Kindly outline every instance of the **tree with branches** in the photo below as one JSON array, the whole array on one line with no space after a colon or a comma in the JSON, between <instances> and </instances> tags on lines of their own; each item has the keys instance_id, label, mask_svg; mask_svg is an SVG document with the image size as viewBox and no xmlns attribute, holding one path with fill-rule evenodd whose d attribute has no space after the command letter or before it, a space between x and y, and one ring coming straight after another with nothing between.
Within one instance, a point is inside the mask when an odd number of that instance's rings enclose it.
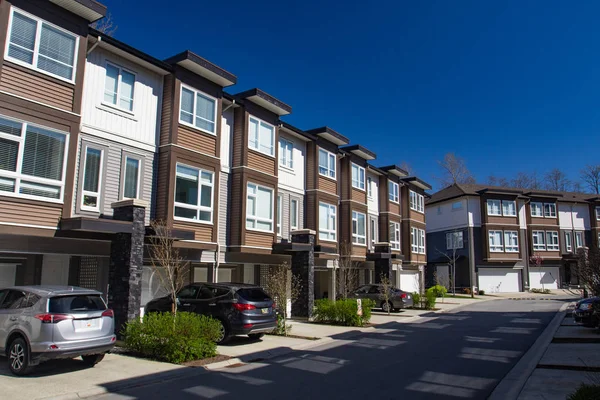
<instances>
[{"instance_id":1,"label":"tree with branches","mask_svg":"<svg viewBox=\"0 0 600 400\"><path fill-rule=\"evenodd\" d=\"M352 259L352 246L346 241L342 241L339 246L339 255L338 268L336 272L336 286L337 296L344 299L348 298L351 293L358 287L358 272L355 263Z\"/></svg>"},{"instance_id":2,"label":"tree with branches","mask_svg":"<svg viewBox=\"0 0 600 400\"><path fill-rule=\"evenodd\" d=\"M287 306L288 302L294 302L300 295L302 287L300 277L292 273L291 268L286 262L281 264L269 267L269 273L264 286L265 291L274 299L276 309L279 315L284 319L290 317L287 313ZM282 335L287 336L290 328L284 321L282 327Z\"/></svg>"},{"instance_id":3,"label":"tree with branches","mask_svg":"<svg viewBox=\"0 0 600 400\"><path fill-rule=\"evenodd\" d=\"M450 290L451 288L454 297L456 294L456 284L455 280L456 272L456 264L459 257L457 253L457 249L462 248L462 240L463 239L459 240L459 231L451 232L450 241L447 245L450 245L450 249L443 251L436 248L436 251L443 256L448 260L449 274L448 278L443 278L444 282L439 283L446 287ZM436 275L436 279L441 280L442 278Z\"/></svg>"},{"instance_id":4,"label":"tree with branches","mask_svg":"<svg viewBox=\"0 0 600 400\"><path fill-rule=\"evenodd\" d=\"M576 272L578 276L580 284L593 296L600 296L600 249L594 245L587 248L579 248L577 254L577 263Z\"/></svg>"},{"instance_id":5,"label":"tree with branches","mask_svg":"<svg viewBox=\"0 0 600 400\"><path fill-rule=\"evenodd\" d=\"M391 281L387 275L382 273L380 277L380 284L379 288L380 294L379 296L384 306L383 309L389 315L392 309L393 309L393 305L391 301L393 293L392 292L393 286Z\"/></svg>"},{"instance_id":6,"label":"tree with branches","mask_svg":"<svg viewBox=\"0 0 600 400\"><path fill-rule=\"evenodd\" d=\"M472 174L467 168L465 160L453 153L447 153L442 160L437 162L442 171L441 176L436 178L439 182L441 186L446 187L455 184L472 184L476 182Z\"/></svg>"},{"instance_id":7,"label":"tree with branches","mask_svg":"<svg viewBox=\"0 0 600 400\"><path fill-rule=\"evenodd\" d=\"M109 36L113 36L116 32L118 28L114 21L111 13L109 11L105 17L95 22L91 26L92 28L97 30Z\"/></svg>"},{"instance_id":8,"label":"tree with branches","mask_svg":"<svg viewBox=\"0 0 600 400\"><path fill-rule=\"evenodd\" d=\"M541 277L542 273L542 269L543 257L541 257L536 251L530 258L530 265L532 265L536 268L537 268L539 273ZM543 279L539 279L542 286L542 291L546 291L545 290Z\"/></svg>"},{"instance_id":9,"label":"tree with branches","mask_svg":"<svg viewBox=\"0 0 600 400\"><path fill-rule=\"evenodd\" d=\"M580 175L581 179L587 186L590 191L595 194L600 194L600 164L595 165L587 165L581 170Z\"/></svg>"},{"instance_id":10,"label":"tree with branches","mask_svg":"<svg viewBox=\"0 0 600 400\"><path fill-rule=\"evenodd\" d=\"M547 190L558 191L570 191L571 183L564 172L557 168L554 168L545 175L545 187Z\"/></svg>"}]
</instances>

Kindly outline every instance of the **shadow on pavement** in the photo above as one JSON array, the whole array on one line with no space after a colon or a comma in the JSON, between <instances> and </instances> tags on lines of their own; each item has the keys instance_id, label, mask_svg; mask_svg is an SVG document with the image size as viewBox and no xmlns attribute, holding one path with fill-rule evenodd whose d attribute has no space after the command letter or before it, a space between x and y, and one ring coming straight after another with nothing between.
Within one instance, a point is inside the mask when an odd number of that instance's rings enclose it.
<instances>
[{"instance_id":1,"label":"shadow on pavement","mask_svg":"<svg viewBox=\"0 0 600 400\"><path fill-rule=\"evenodd\" d=\"M32 373L23 377L17 377L10 372L8 365L8 358L4 357L0 357L0 376L7 376L19 379L28 379L72 372L86 369L91 367L86 366L80 358L73 359L57 360L39 364L32 372Z\"/></svg>"}]
</instances>

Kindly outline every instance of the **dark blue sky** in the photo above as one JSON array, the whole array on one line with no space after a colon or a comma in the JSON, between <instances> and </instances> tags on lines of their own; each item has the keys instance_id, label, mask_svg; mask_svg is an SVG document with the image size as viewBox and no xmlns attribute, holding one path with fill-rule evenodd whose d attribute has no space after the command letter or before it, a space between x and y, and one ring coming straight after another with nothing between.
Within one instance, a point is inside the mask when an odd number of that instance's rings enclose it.
<instances>
[{"instance_id":1,"label":"dark blue sky","mask_svg":"<svg viewBox=\"0 0 600 400\"><path fill-rule=\"evenodd\" d=\"M562 168L573 179L586 163L600 163L600 23L600 1L511 1L507 2L471 1L300 1L147 1L104 0L119 27L114 37L162 59L188 48L238 76L238 84L227 89L231 94L256 86L293 106L293 114L283 119L303 129L327 125L377 153L376 166L407 161L423 179L432 181L438 170L436 162L448 151L460 154L480 182L492 174L511 177L518 171L536 171L541 174L554 167Z\"/></svg>"}]
</instances>

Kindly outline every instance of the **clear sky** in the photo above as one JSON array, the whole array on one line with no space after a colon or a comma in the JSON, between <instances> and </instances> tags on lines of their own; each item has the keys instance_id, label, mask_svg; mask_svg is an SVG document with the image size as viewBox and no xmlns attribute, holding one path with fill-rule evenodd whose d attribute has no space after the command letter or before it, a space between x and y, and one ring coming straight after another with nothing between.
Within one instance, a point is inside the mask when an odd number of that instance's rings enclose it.
<instances>
[{"instance_id":1,"label":"clear sky","mask_svg":"<svg viewBox=\"0 0 600 400\"><path fill-rule=\"evenodd\" d=\"M294 112L283 120L303 129L327 125L378 154L375 166L407 161L421 178L431 181L438 170L436 162L447 152L454 152L466 159L469 168L480 182L492 174L511 177L519 171L536 171L541 174L558 166L574 179L585 163L600 163L600 1L511 1L503 2L454 0L372 1L215 1L101 0L109 8L118 27L115 37L162 60L187 48L238 76L238 84L225 90L233 94L256 86L292 106Z\"/></svg>"}]
</instances>

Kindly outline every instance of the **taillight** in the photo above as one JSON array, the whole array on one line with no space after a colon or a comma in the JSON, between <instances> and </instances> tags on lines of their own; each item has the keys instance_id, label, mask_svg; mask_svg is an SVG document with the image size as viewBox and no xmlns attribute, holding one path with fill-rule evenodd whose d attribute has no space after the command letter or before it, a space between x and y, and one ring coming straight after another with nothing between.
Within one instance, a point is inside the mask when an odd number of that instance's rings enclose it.
<instances>
[{"instance_id":1,"label":"taillight","mask_svg":"<svg viewBox=\"0 0 600 400\"><path fill-rule=\"evenodd\" d=\"M407 298L407 294L406 293L402 293L400 297L403 299Z\"/></svg>"},{"instance_id":2,"label":"taillight","mask_svg":"<svg viewBox=\"0 0 600 400\"><path fill-rule=\"evenodd\" d=\"M57 323L66 320L72 319L74 318L70 315L60 314L54 314L47 313L43 314L39 314L34 317L38 319L43 323Z\"/></svg>"},{"instance_id":3,"label":"taillight","mask_svg":"<svg viewBox=\"0 0 600 400\"><path fill-rule=\"evenodd\" d=\"M114 311L112 309L108 309L104 311L101 316L103 317L107 317L114 318Z\"/></svg>"},{"instance_id":4,"label":"taillight","mask_svg":"<svg viewBox=\"0 0 600 400\"><path fill-rule=\"evenodd\" d=\"M243 311L254 310L257 308L253 305L249 304L237 303L233 303L233 307L239 311Z\"/></svg>"}]
</instances>

